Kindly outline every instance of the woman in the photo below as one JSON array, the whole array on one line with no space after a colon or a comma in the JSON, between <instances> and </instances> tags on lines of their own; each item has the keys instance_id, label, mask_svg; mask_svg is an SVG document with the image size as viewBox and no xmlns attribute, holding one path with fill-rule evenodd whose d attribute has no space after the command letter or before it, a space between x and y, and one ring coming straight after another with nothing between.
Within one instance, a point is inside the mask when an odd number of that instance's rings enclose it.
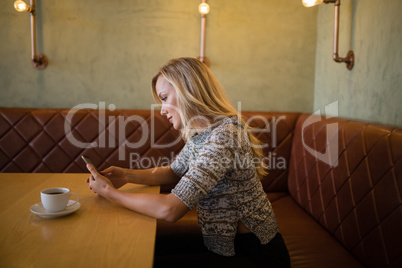
<instances>
[{"instance_id":1,"label":"woman","mask_svg":"<svg viewBox=\"0 0 402 268\"><path fill-rule=\"evenodd\" d=\"M258 146L258 140L250 133L225 95L223 88L209 69L199 60L191 58L180 58L172 60L162 67L152 80L152 92L155 100L162 105L161 114L166 116L175 129L180 130L186 143L183 149L170 166L146 170L132 170L115 167L109 167L99 174L91 165L86 165L92 174L87 180L90 188L96 193L137 212L159 219L174 222L184 216L188 211L197 206L198 218L207 251L195 252L189 256L180 255L181 260L186 259L193 261L191 265L207 266L229 264L233 267L244 265L283 267L290 266L288 251L278 230L276 218L259 179L265 172L261 162L262 154ZM169 195L121 192L116 189L129 182L150 185L164 185L177 184ZM161 264L161 259L155 258L155 265ZM180 259L175 259L177 267Z\"/></svg>"}]
</instances>

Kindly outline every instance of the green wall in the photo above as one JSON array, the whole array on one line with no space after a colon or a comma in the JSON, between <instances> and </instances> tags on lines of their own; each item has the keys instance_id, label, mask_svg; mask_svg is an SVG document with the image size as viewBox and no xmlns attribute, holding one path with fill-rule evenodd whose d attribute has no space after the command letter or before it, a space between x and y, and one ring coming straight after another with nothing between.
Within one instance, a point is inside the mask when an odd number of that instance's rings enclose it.
<instances>
[{"instance_id":1,"label":"green wall","mask_svg":"<svg viewBox=\"0 0 402 268\"><path fill-rule=\"evenodd\" d=\"M335 63L332 59L333 43L334 5L330 4L312 8L318 10L317 27L317 45L315 79L314 110L322 109L327 105L337 100L339 116L367 121L384 123L401 126L402 120L402 1L398 0L342 0L340 19L340 32L339 55L345 57L350 48L354 51L356 59L355 67L349 72L343 63Z\"/></svg>"},{"instance_id":2,"label":"green wall","mask_svg":"<svg viewBox=\"0 0 402 268\"><path fill-rule=\"evenodd\" d=\"M49 59L49 66L43 71L35 70L30 63L30 36L29 15L15 12L12 0L2 0L0 4L0 32L2 40L0 47L0 107L52 107L69 108L82 103L97 103L104 100L107 104L115 104L118 109L149 109L153 102L150 91L150 79L159 67L171 58L183 56L199 57L200 27L200 16L197 10L200 0L127 0L115 1L101 0L37 1L38 52L46 54ZM206 54L212 61L211 69L225 87L234 105L241 101L243 110L268 110L312 112L313 107L317 9L304 9L300 1L290 0L210 0L211 11L207 18Z\"/></svg>"}]
</instances>

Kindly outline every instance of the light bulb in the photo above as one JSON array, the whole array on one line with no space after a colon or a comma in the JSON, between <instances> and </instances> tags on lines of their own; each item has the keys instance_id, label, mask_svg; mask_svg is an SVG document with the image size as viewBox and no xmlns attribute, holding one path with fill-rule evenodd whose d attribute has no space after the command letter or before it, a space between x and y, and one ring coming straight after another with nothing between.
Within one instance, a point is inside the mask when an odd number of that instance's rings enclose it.
<instances>
[{"instance_id":1,"label":"light bulb","mask_svg":"<svg viewBox=\"0 0 402 268\"><path fill-rule=\"evenodd\" d=\"M324 1L322 0L302 0L303 5L306 7L311 7L322 3Z\"/></svg>"},{"instance_id":2,"label":"light bulb","mask_svg":"<svg viewBox=\"0 0 402 268\"><path fill-rule=\"evenodd\" d=\"M23 12L25 11L29 12L31 8L23 1L21 0L16 0L14 4L14 8L19 12Z\"/></svg>"},{"instance_id":3,"label":"light bulb","mask_svg":"<svg viewBox=\"0 0 402 268\"><path fill-rule=\"evenodd\" d=\"M210 6L206 3L201 3L198 8L200 14L204 15L208 14L210 10Z\"/></svg>"}]
</instances>

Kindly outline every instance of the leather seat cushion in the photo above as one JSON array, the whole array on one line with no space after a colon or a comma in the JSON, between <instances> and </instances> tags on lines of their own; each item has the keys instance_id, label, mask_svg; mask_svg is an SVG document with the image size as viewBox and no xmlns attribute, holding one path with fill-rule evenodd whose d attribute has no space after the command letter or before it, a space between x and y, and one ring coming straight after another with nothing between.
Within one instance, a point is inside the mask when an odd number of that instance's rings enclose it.
<instances>
[{"instance_id":1,"label":"leather seat cushion","mask_svg":"<svg viewBox=\"0 0 402 268\"><path fill-rule=\"evenodd\" d=\"M275 200L272 204L274 211L276 215L279 227L279 232L282 234L291 256L291 267L307 267L311 268L315 267L319 268L324 267L363 267L355 257L354 257L343 247L320 225L296 203L290 195L287 195L282 198Z\"/></svg>"}]
</instances>

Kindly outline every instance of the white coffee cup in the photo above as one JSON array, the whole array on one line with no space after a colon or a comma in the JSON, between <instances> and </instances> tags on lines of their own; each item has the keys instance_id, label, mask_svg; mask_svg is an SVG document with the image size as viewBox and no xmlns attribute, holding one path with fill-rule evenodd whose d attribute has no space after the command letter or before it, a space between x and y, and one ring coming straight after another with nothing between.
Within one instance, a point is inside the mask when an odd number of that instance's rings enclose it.
<instances>
[{"instance_id":1,"label":"white coffee cup","mask_svg":"<svg viewBox=\"0 0 402 268\"><path fill-rule=\"evenodd\" d=\"M74 193L70 193L70 190L67 188L58 187L56 188L52 188L46 189L41 191L41 198L42 204L45 209L50 212L58 212L63 211L66 207L75 205L78 202L79 198L78 194ZM74 203L68 204L69 198L70 200L71 195L75 195L77 200L76 199Z\"/></svg>"}]
</instances>

